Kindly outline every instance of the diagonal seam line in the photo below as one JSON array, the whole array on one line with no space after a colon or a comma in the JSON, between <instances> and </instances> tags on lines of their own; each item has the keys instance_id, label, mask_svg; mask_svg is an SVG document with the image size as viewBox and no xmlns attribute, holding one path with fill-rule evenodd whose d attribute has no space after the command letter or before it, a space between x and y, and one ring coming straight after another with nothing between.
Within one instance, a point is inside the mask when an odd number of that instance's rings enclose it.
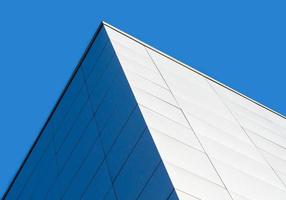
<instances>
[{"instance_id":1,"label":"diagonal seam line","mask_svg":"<svg viewBox=\"0 0 286 200\"><path fill-rule=\"evenodd\" d=\"M109 166L108 165L106 158L107 158L107 155L104 149L103 144L101 137L101 135L99 135L99 140L101 145L100 145L103 152L104 157L103 162L104 164L105 162L106 167L108 172L109 178L111 182L115 196L116 199L118 199L118 195L117 195L113 182L112 184L112 179ZM87 91L88 97L88 101L90 105L90 107L94 114L94 111L90 101L91 100L90 97L90 93L87 83L87 79L86 81L85 75L83 75L84 81L85 86ZM89 183L81 195L80 199L82 199L93 180L94 176ZM95 121L96 127L98 131L99 132L100 132L99 128L97 124L96 119Z\"/></svg>"},{"instance_id":2,"label":"diagonal seam line","mask_svg":"<svg viewBox=\"0 0 286 200\"><path fill-rule=\"evenodd\" d=\"M260 155L267 164L271 169L282 184L285 188L286 190L286 185L279 175L278 175L276 171L270 164L262 153L259 149L255 142L253 140L249 135L245 129L237 118L232 111L225 101L223 100L221 96L215 89L207 80L207 82L212 89L215 93L226 108L232 116L234 119L238 124L247 137L256 149Z\"/></svg>"},{"instance_id":3,"label":"diagonal seam line","mask_svg":"<svg viewBox=\"0 0 286 200\"><path fill-rule=\"evenodd\" d=\"M72 176L71 180L67 187L66 187L64 192L63 195L64 197L65 193L69 190L69 188L74 180L75 176L76 177L80 170L81 169L88 158L90 154L91 153L93 148L94 148L96 143L97 143L98 137L98 135L93 145L91 145L86 155L85 157L84 155L84 157L81 164L80 165ZM48 198L49 190L46 194L44 199L47 199ZM99 167L101 166L101 162L104 160L102 160L99 165Z\"/></svg>"},{"instance_id":4,"label":"diagonal seam line","mask_svg":"<svg viewBox=\"0 0 286 200\"><path fill-rule=\"evenodd\" d=\"M32 170L32 171L27 178L25 182L16 197L16 199L19 199L22 193L27 186L28 183L35 172L37 168L40 163L40 162L44 157L45 154L50 146L52 140L50 138L50 140L45 148L41 154L39 159L38 161L33 168L35 170ZM4 198L2 199L4 200Z\"/></svg>"},{"instance_id":5,"label":"diagonal seam line","mask_svg":"<svg viewBox=\"0 0 286 200\"><path fill-rule=\"evenodd\" d=\"M46 148L45 149L42 153L39 160L34 168L34 170L32 172L29 176L27 181L25 183L23 187L20 191L16 198L16 199L20 199L19 198L24 190L30 179L33 175L34 174L33 172L36 171L36 170L47 150L50 146L51 145L55 155L56 163L57 167L59 171L56 173L60 173L59 165L58 162L57 155L63 144L64 143L67 136L65 136L64 140L61 145L59 150L57 151L56 152L54 141L54 137L51 138L48 143ZM82 105L81 109L78 114L76 118L76 119L73 120L73 123L71 127L69 128L67 133L66 133L68 136L73 127L75 122L80 115L85 106L86 104L87 106L87 98L84 103L84 105Z\"/></svg>"},{"instance_id":6,"label":"diagonal seam line","mask_svg":"<svg viewBox=\"0 0 286 200\"><path fill-rule=\"evenodd\" d=\"M154 98L160 101L162 101L167 104L178 109L180 108L176 105L175 105L172 103L164 99L153 94L149 92L144 89L140 88L136 86L134 86L132 87L136 90L139 90L141 92ZM168 89L167 91L169 92Z\"/></svg>"},{"instance_id":7,"label":"diagonal seam line","mask_svg":"<svg viewBox=\"0 0 286 200\"><path fill-rule=\"evenodd\" d=\"M135 109L134 107L133 109L130 113L127 120L121 128L118 134L120 135L125 126L129 120L129 119L133 113L134 109L135 110L136 106L135 105ZM113 147L113 144L114 146L115 142L113 142L108 152L104 153L106 154L104 157L103 161L105 161L106 165L108 165L107 160L107 158L110 152ZM96 177L97 173L96 171L95 173L92 177L92 178L86 187L82 195L82 197L87 190L89 186L92 182L95 177ZM111 187L113 190L116 197L117 197L117 196L114 185L113 184L112 178L110 174L109 173L111 182ZM101 133L100 131L99 134L99 138L101 134ZM117 138L119 137L118 135ZM109 170L108 172L110 173ZM102 143L101 144L102 146ZM102 148L103 150L103 147Z\"/></svg>"},{"instance_id":8,"label":"diagonal seam line","mask_svg":"<svg viewBox=\"0 0 286 200\"><path fill-rule=\"evenodd\" d=\"M202 200L202 199L198 197L193 195L181 190L182 189L175 188L175 190L181 191L180 192L185 194L198 200Z\"/></svg>"},{"instance_id":9,"label":"diagonal seam line","mask_svg":"<svg viewBox=\"0 0 286 200\"><path fill-rule=\"evenodd\" d=\"M205 153L208 159L215 171L225 188L229 195L232 200L234 200L229 190L224 182L222 178L218 172L218 171L214 165L212 161L206 151L202 143L199 139L199 138L191 125L190 121L188 120L186 115L176 98L172 91L167 83L167 82L163 76L157 65L150 54L146 48L147 47L144 47L149 57L156 68L158 72L168 88L174 99L180 108L181 111L188 124L194 133L197 139Z\"/></svg>"},{"instance_id":10,"label":"diagonal seam line","mask_svg":"<svg viewBox=\"0 0 286 200\"><path fill-rule=\"evenodd\" d=\"M83 80L83 84L81 85L79 90L77 91L76 96L73 100L68 110L69 111L66 111L62 120L60 121L65 122L63 121L67 118L66 117L71 110L71 109L73 106L73 105L79 97L80 92L82 91L85 85L86 82L87 84L87 80L83 77L85 77L85 73L83 69L79 69L78 72L81 73ZM112 56L106 64L106 68L102 74L98 77L99 80L97 81L100 81L111 64L114 59L115 59L115 55L112 55ZM78 118L84 106L87 102L87 99L86 99L83 106L82 105L81 109L78 114L77 117ZM56 128L56 134L59 131L62 126L63 123L60 123L60 126ZM94 64L90 73L92 73L92 72L96 66ZM56 154L57 154L60 148L59 149L56 149ZM61 143L60 147L63 145ZM104 50L103 48L102 52ZM90 76L89 74L88 78ZM112 78L115 79L115 77ZM113 81L114 80L110 81L113 82ZM101 53L100 56L102 53L101 51ZM68 132L70 131L69 129ZM55 138L55 133L54 136ZM92 94L92 91L91 92Z\"/></svg>"},{"instance_id":11,"label":"diagonal seam line","mask_svg":"<svg viewBox=\"0 0 286 200\"><path fill-rule=\"evenodd\" d=\"M74 119L72 124L65 135L63 140L58 148L58 149L54 150L57 151L54 153L58 154L66 140L70 133L74 127L76 122L80 116L87 105L89 101L88 100L92 98L92 97L88 89L87 88L87 81L85 77L84 73L82 69L79 69L79 70L81 73L83 78L83 82L84 82L81 88L82 91L84 87L86 88L87 96L87 98L85 99L83 104L80 110L75 119ZM99 104L96 109L95 112L93 108L92 109L92 115L97 111L105 98L108 92L110 91L111 87L110 87L104 92L104 96L100 100ZM111 83L113 83L117 76L115 74L111 81ZM98 76L99 81L101 80L103 75L106 70L105 70L99 78ZM105 67L108 68L110 63ZM111 59L112 60L114 59L114 55Z\"/></svg>"},{"instance_id":12,"label":"diagonal seam line","mask_svg":"<svg viewBox=\"0 0 286 200\"><path fill-rule=\"evenodd\" d=\"M59 171L56 177L55 181L52 182L48 187L49 189L47 191L45 197L49 193L56 181L60 181L58 180L61 175L65 169L68 163L69 162L71 161L73 154L76 150L80 142L87 132L88 129L94 119L93 117L93 115L84 129L81 135L74 146L73 148L72 146L72 150L69 154L64 162L62 167L58 169L60 170ZM97 142L98 136L96 136L94 140L94 142ZM93 146L92 144L91 146ZM89 150L88 151L89 153Z\"/></svg>"},{"instance_id":13,"label":"diagonal seam line","mask_svg":"<svg viewBox=\"0 0 286 200\"><path fill-rule=\"evenodd\" d=\"M57 176L58 176L61 170L60 169L58 158L56 153L56 149L55 144L54 137L52 137L52 142L51 143L53 151L53 153L55 158L56 170L57 168L56 172L57 170Z\"/></svg>"},{"instance_id":14,"label":"diagonal seam line","mask_svg":"<svg viewBox=\"0 0 286 200\"><path fill-rule=\"evenodd\" d=\"M170 165L175 168L179 169L187 173L200 179L204 181L212 184L223 189L224 189L224 186L219 184L219 183L214 182L214 181L202 176L202 175L197 174L187 169L177 165L168 161L165 161L166 164Z\"/></svg>"},{"instance_id":15,"label":"diagonal seam line","mask_svg":"<svg viewBox=\"0 0 286 200\"><path fill-rule=\"evenodd\" d=\"M86 75L87 79L89 78L94 70L95 66L96 66L98 61L101 57L101 56L103 53L107 45L108 41L108 38L104 43L103 48L102 48L100 53L99 54L96 58L92 58L95 60L95 63L92 64L91 69L88 74L85 73L87 73L86 69L85 71L83 66L83 70L82 70L84 75ZM99 51L99 49L96 49L97 50L93 53L95 53ZM96 41L92 44L93 46L96 42ZM91 48L92 50L92 47Z\"/></svg>"},{"instance_id":16,"label":"diagonal seam line","mask_svg":"<svg viewBox=\"0 0 286 200\"><path fill-rule=\"evenodd\" d=\"M65 119L68 113L70 112L73 105L79 97L81 90L83 90L84 86L87 85L87 81L85 77L85 73L84 69L79 69L78 72L80 72L82 76L83 80L83 84L81 85L79 90L77 91L77 95L73 100L68 111L64 113L64 119L60 121L64 122ZM105 68L106 68L103 72L98 78L98 81L100 81L104 75L107 70L110 66L112 62L115 58L115 57L114 53L106 64ZM78 117L79 117L81 113L84 108L84 107L87 103L88 97L84 102L84 106L83 104L76 118L73 122L75 122ZM64 138L64 140L61 144L59 148L55 150L57 152L55 152L56 154L60 151L61 147L63 144L65 140ZM93 72L95 67L96 67L97 63L95 64L94 64L90 73L88 76L89 77L92 72ZM100 54L98 57L99 59L101 55L105 48L106 44L105 45L103 49L102 49ZM57 128L56 133L59 131L62 126L63 125L59 125L61 126ZM69 130L68 131L69 134L70 130L71 129L73 128L71 126ZM112 78L115 79L115 77ZM110 81L113 82L113 81L114 80ZM54 136L55 138L55 133ZM66 135L65 138L67 137ZM64 123L60 123L62 124ZM106 42L107 44L107 41ZM92 94L92 91L91 92Z\"/></svg>"},{"instance_id":17,"label":"diagonal seam line","mask_svg":"<svg viewBox=\"0 0 286 200\"><path fill-rule=\"evenodd\" d=\"M169 200L174 192L175 193L176 193L175 190L174 186L171 191L167 197L166 200Z\"/></svg>"},{"instance_id":18,"label":"diagonal seam line","mask_svg":"<svg viewBox=\"0 0 286 200\"><path fill-rule=\"evenodd\" d=\"M124 168L126 164L136 148L138 144L141 140L144 135L145 131L146 133L147 128L146 126L142 132L141 132L139 137L131 149L127 156L127 157L122 164L119 169L117 173L114 177L112 181L114 184L117 178L120 174L121 172Z\"/></svg>"},{"instance_id":19,"label":"diagonal seam line","mask_svg":"<svg viewBox=\"0 0 286 200\"><path fill-rule=\"evenodd\" d=\"M140 103L138 103L139 107L141 107L147 110L153 114L159 115L161 117L174 123L175 123L180 126L184 127L184 128L192 130L188 125L183 124L178 121L174 121L176 120L169 118L171 117L166 116L161 113L150 108L145 106L146 105L144 105ZM179 108L178 108L179 110L181 109Z\"/></svg>"},{"instance_id":20,"label":"diagonal seam line","mask_svg":"<svg viewBox=\"0 0 286 200\"><path fill-rule=\"evenodd\" d=\"M107 155L106 157L104 157L103 161L107 159L107 157L109 155L110 151L110 150L105 154ZM93 178L97 175L97 173L96 171L94 175L93 173L92 180L89 182L92 182ZM133 112L131 111L128 118L129 119ZM85 192L87 190L89 186L88 186L85 188ZM101 166L104 162L100 164L100 168ZM99 132L99 137L101 133L102 132ZM113 188L113 186L111 185L112 190ZM123 127L126 125L124 123ZM113 146L110 147L110 148L111 149ZM122 129L123 128L120 129L121 131ZM91 183L88 184L89 185ZM136 109L136 106L135 107ZM115 194L115 191L114 192Z\"/></svg>"},{"instance_id":21,"label":"diagonal seam line","mask_svg":"<svg viewBox=\"0 0 286 200\"><path fill-rule=\"evenodd\" d=\"M161 157L158 163L157 163L154 169L151 174L148 178L143 187L139 193L136 198L136 200L138 200L142 194L152 178L156 172L162 162L162 161Z\"/></svg>"},{"instance_id":22,"label":"diagonal seam line","mask_svg":"<svg viewBox=\"0 0 286 200\"><path fill-rule=\"evenodd\" d=\"M99 104L96 108L96 112L95 110L93 114L92 112L92 116L89 123L87 124L87 128L93 120L95 120L94 116L100 106L105 98L106 94L107 94L111 87L110 87L105 91L103 96L99 102ZM115 74L113 78L112 76L112 79L111 83L115 80L116 76ZM63 166L62 170L60 170L60 174L58 176L62 173L64 167ZM82 87L85 87L85 83L84 82ZM86 102L85 106L87 103L91 103L90 102ZM66 162L68 161L66 161L64 165L66 165ZM98 134L100 135L100 131ZM86 130L82 131L85 132L85 131ZM82 75L83 77L83 72ZM49 191L48 189L48 191L47 194ZM97 137L98 139L98 136Z\"/></svg>"},{"instance_id":23,"label":"diagonal seam line","mask_svg":"<svg viewBox=\"0 0 286 200\"><path fill-rule=\"evenodd\" d=\"M55 135L53 131L53 135L52 137L48 142L47 146L46 147L41 154L38 161L37 162L33 169L34 169L29 175L21 190L20 191L17 196L16 199L19 199L24 189L28 183L30 179L33 175L38 166L43 158L43 157L45 154L50 145L54 146L55 156L58 152L56 149L54 142L53 142L55 138ZM65 112L63 121L64 120L66 116L69 112L73 104L77 98L80 91L84 86L84 84L83 84L77 93L77 97L73 98L73 101L71 105L70 106L69 110ZM78 118L80 114L81 111L80 111L77 116L76 118ZM86 103L85 101L83 107L87 104ZM61 127L58 127L56 131L59 131L57 130ZM56 160L57 158L57 156L56 155ZM58 160L55 161L59 162L58 161ZM68 131L69 133L69 130Z\"/></svg>"},{"instance_id":24,"label":"diagonal seam line","mask_svg":"<svg viewBox=\"0 0 286 200\"><path fill-rule=\"evenodd\" d=\"M131 73L132 75L137 76L144 80L145 81L149 81L151 83L164 90L169 91L166 87L164 87L158 83L157 83L150 79L142 75L134 70L127 67L126 67L125 71L127 71L127 73Z\"/></svg>"},{"instance_id":25,"label":"diagonal seam line","mask_svg":"<svg viewBox=\"0 0 286 200\"><path fill-rule=\"evenodd\" d=\"M208 80L212 81L215 83L220 85L226 89L231 91L244 98L252 102L265 109L266 109L283 118L286 119L286 116L284 116L281 114L267 107L256 101L229 87L210 77L203 73L196 70L190 66L187 65L165 53L149 45L122 31L107 23L103 21L103 25L108 27L119 33L128 38L136 42L144 47L149 49L172 61L189 70L207 79Z\"/></svg>"},{"instance_id":26,"label":"diagonal seam line","mask_svg":"<svg viewBox=\"0 0 286 200\"><path fill-rule=\"evenodd\" d=\"M81 113L82 115L86 106L87 106L88 99L89 98L85 99L83 104L82 107L81 107L79 112L75 118L75 119L72 120L72 124L68 130L65 134L63 140L58 148L55 153L57 154L61 151L62 147L66 141L70 134L73 130L76 123L80 118L81 117Z\"/></svg>"},{"instance_id":27,"label":"diagonal seam line","mask_svg":"<svg viewBox=\"0 0 286 200\"><path fill-rule=\"evenodd\" d=\"M174 137L169 135L166 133L162 131L157 129L150 126L149 129L151 132L152 130L158 133L155 134L159 134L169 138L176 141L177 142L183 145L188 148L193 149L191 150L197 151L203 154L205 154L205 152L197 148L192 146L189 144L185 143L182 141Z\"/></svg>"}]
</instances>

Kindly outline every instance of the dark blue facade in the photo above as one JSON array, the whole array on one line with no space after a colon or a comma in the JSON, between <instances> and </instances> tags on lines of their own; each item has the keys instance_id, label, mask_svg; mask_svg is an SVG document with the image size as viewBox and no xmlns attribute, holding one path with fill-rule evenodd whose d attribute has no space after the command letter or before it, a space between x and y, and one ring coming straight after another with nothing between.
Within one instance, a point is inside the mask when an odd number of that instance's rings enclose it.
<instances>
[{"instance_id":1,"label":"dark blue facade","mask_svg":"<svg viewBox=\"0 0 286 200\"><path fill-rule=\"evenodd\" d=\"M3 199L116 199L120 200L147 199L163 200L168 199L177 199L174 189L135 99L103 25L102 24L70 81L32 149L5 195Z\"/></svg>"}]
</instances>

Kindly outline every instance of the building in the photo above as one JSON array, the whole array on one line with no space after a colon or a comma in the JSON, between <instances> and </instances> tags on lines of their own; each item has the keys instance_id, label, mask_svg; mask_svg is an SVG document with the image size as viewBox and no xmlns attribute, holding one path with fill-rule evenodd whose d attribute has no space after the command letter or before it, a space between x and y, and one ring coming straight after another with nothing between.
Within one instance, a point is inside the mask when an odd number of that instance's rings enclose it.
<instances>
[{"instance_id":1,"label":"building","mask_svg":"<svg viewBox=\"0 0 286 200\"><path fill-rule=\"evenodd\" d=\"M32 148L5 195L3 199L62 199L151 200L173 200L177 199L190 200L286 200L286 118L220 83L103 22L96 33Z\"/></svg>"}]
</instances>

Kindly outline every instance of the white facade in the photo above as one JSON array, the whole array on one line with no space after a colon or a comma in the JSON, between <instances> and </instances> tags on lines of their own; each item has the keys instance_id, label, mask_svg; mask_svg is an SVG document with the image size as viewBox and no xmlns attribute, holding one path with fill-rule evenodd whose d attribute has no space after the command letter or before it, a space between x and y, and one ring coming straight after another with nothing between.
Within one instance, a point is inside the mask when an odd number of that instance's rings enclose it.
<instances>
[{"instance_id":1,"label":"white facade","mask_svg":"<svg viewBox=\"0 0 286 200\"><path fill-rule=\"evenodd\" d=\"M211 200L286 200L286 119L278 114L239 94L217 82L171 58L107 24L105 24L106 30L137 101L158 150L179 198L186 200L193 200L198 199Z\"/></svg>"}]
</instances>

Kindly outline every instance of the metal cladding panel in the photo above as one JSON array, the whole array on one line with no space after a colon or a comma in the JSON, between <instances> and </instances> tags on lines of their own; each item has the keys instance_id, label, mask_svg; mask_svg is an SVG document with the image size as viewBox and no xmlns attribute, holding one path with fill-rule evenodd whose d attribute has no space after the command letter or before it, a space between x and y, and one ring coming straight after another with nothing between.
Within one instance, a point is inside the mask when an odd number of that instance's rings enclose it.
<instances>
[{"instance_id":1,"label":"metal cladding panel","mask_svg":"<svg viewBox=\"0 0 286 200\"><path fill-rule=\"evenodd\" d=\"M106 29L112 44L136 99L155 143L171 179L179 199L230 199L237 200L248 199L252 200L281 199L286 199L286 161L285 157L286 147L286 120L282 117L206 76L188 67L130 36L107 24Z\"/></svg>"},{"instance_id":2,"label":"metal cladding panel","mask_svg":"<svg viewBox=\"0 0 286 200\"><path fill-rule=\"evenodd\" d=\"M100 27L79 64L48 120L35 144L4 197L4 199L63 199L148 200L152 199L165 200L286 200L286 119L204 75L107 24L103 23Z\"/></svg>"}]
</instances>

